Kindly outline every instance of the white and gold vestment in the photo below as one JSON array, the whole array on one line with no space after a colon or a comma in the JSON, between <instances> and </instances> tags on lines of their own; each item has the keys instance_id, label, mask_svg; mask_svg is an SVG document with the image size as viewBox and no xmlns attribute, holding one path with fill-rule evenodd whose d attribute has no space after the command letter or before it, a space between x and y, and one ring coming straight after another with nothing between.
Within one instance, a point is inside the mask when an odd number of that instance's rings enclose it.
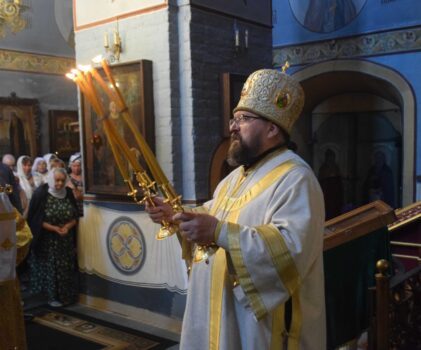
<instances>
[{"instance_id":1,"label":"white and gold vestment","mask_svg":"<svg viewBox=\"0 0 421 350\"><path fill-rule=\"evenodd\" d=\"M309 166L292 151L274 151L245 172L243 167L237 168L218 185L212 200L195 210L207 212L220 220L215 234L218 250L208 261L194 264L191 273L180 348L184 350L197 349L245 350L282 349L320 350L325 349L325 307L322 253L323 249L324 215L323 197L318 182ZM285 328L285 304L290 298L292 307L292 318L288 333Z\"/></svg>"},{"instance_id":2,"label":"white and gold vestment","mask_svg":"<svg viewBox=\"0 0 421 350\"><path fill-rule=\"evenodd\" d=\"M23 313L21 302L19 283L16 277L15 268L25 257L29 249L29 245L32 238L31 232L25 220L11 204L5 193L0 193L0 297L0 349L26 350L26 340Z\"/></svg>"}]
</instances>

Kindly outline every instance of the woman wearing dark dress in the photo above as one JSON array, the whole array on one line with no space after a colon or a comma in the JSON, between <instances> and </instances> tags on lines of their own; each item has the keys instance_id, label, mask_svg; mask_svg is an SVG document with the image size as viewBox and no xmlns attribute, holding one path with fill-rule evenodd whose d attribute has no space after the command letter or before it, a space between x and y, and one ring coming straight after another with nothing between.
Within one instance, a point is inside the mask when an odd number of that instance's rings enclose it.
<instances>
[{"instance_id":1,"label":"woman wearing dark dress","mask_svg":"<svg viewBox=\"0 0 421 350\"><path fill-rule=\"evenodd\" d=\"M69 160L69 170L70 168L69 179L67 186L73 190L73 193L77 203L79 212L79 216L82 217L83 215L83 181L81 163L81 153L76 153L71 156Z\"/></svg>"},{"instance_id":2,"label":"woman wearing dark dress","mask_svg":"<svg viewBox=\"0 0 421 350\"><path fill-rule=\"evenodd\" d=\"M64 186L68 180L66 170L62 168L55 168L48 175L47 183L39 187L34 193L30 203L28 215L28 222L33 234L32 252L29 260L31 275L31 292L35 294L43 292L47 294L50 305L56 307L76 302L78 293L77 286L76 253L75 236L78 213L76 202L71 189Z\"/></svg>"}]
</instances>

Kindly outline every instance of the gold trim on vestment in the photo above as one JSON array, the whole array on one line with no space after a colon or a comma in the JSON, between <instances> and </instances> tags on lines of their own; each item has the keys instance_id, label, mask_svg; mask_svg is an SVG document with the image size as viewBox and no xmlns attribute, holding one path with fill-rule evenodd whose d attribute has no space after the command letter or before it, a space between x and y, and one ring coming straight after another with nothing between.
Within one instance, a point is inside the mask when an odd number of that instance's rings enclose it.
<instances>
[{"instance_id":1,"label":"gold trim on vestment","mask_svg":"<svg viewBox=\"0 0 421 350\"><path fill-rule=\"evenodd\" d=\"M14 247L15 247L15 244L8 238L6 238L0 245L0 247L4 249L5 251L9 251L10 250Z\"/></svg>"},{"instance_id":2,"label":"gold trim on vestment","mask_svg":"<svg viewBox=\"0 0 421 350\"><path fill-rule=\"evenodd\" d=\"M6 213L0 213L0 221L6 221L15 220L16 216L15 212L8 212Z\"/></svg>"},{"instance_id":3,"label":"gold trim on vestment","mask_svg":"<svg viewBox=\"0 0 421 350\"><path fill-rule=\"evenodd\" d=\"M285 304L279 304L273 312L272 317L272 330L271 339L270 350L283 350L283 337L285 329L285 320L284 322L285 314Z\"/></svg>"},{"instance_id":4,"label":"gold trim on vestment","mask_svg":"<svg viewBox=\"0 0 421 350\"><path fill-rule=\"evenodd\" d=\"M229 250L238 279L242 288L250 303L250 305L257 319L259 320L267 314L267 310L259 293L245 265L244 260L242 254L240 243L240 225L228 222L228 234Z\"/></svg>"},{"instance_id":5,"label":"gold trim on vestment","mask_svg":"<svg viewBox=\"0 0 421 350\"><path fill-rule=\"evenodd\" d=\"M301 330L302 318L300 303L300 292L299 287L301 283L301 279L294 261L285 242L278 229L272 224L256 227L256 230L263 239L270 254L274 265L280 278L291 296L292 300L292 319L291 328L288 337L288 349L299 349L299 343Z\"/></svg>"},{"instance_id":6,"label":"gold trim on vestment","mask_svg":"<svg viewBox=\"0 0 421 350\"><path fill-rule=\"evenodd\" d=\"M257 197L281 177L297 165L292 161L286 161L273 169L254 185L247 191L239 197L225 196L225 192L222 197L221 204L216 207L228 208L230 212L237 211L241 209L248 204Z\"/></svg>"},{"instance_id":7,"label":"gold trim on vestment","mask_svg":"<svg viewBox=\"0 0 421 350\"><path fill-rule=\"evenodd\" d=\"M218 248L217 252L216 252L212 268L210 294L210 304L209 327L209 350L218 350L220 343L221 322L222 312L222 302L224 290L225 280L227 272L227 267L226 254L224 248ZM224 223L221 219L220 219L215 232L218 236ZM238 217L237 215L228 215L226 219L232 221L237 221ZM215 216L218 206L212 206L210 214ZM218 199L222 198L220 190Z\"/></svg>"},{"instance_id":8,"label":"gold trim on vestment","mask_svg":"<svg viewBox=\"0 0 421 350\"><path fill-rule=\"evenodd\" d=\"M219 350L220 341L222 306L222 302L224 290L225 280L227 272L227 267L226 254L224 248L219 248L216 253L212 269L210 296L210 308L209 331L209 350ZM238 215L234 214L232 215L228 215L226 219L234 222L238 220ZM220 220L220 230L224 222ZM217 207L213 207L211 212L217 209ZM228 230L231 228L228 225ZM214 213L210 215L215 215Z\"/></svg>"},{"instance_id":9,"label":"gold trim on vestment","mask_svg":"<svg viewBox=\"0 0 421 350\"><path fill-rule=\"evenodd\" d=\"M224 284L226 272L226 260L225 249L219 248L215 254L211 277L210 295L209 324L209 350L219 350L220 340L222 309L222 303L224 288Z\"/></svg>"},{"instance_id":10,"label":"gold trim on vestment","mask_svg":"<svg viewBox=\"0 0 421 350\"><path fill-rule=\"evenodd\" d=\"M241 251L239 232L236 228L228 226L228 241L230 254L241 286L250 303L250 305L255 315L258 320L262 318L267 314L267 310L262 300L244 263ZM244 194L237 198L233 197L225 197L226 205L223 205L224 208L228 208L230 217L234 216L238 217L242 208L258 196L275 182L293 168L296 164L290 160L279 165L273 169ZM228 220L232 222L237 222L237 220ZM232 201L230 203L226 201Z\"/></svg>"},{"instance_id":11,"label":"gold trim on vestment","mask_svg":"<svg viewBox=\"0 0 421 350\"><path fill-rule=\"evenodd\" d=\"M245 176L246 176L260 167L265 163L285 152L287 149L283 147L275 150L269 153L268 154L246 170L243 165L241 168L241 173Z\"/></svg>"},{"instance_id":12,"label":"gold trim on vestment","mask_svg":"<svg viewBox=\"0 0 421 350\"><path fill-rule=\"evenodd\" d=\"M209 214L215 216L217 211L217 210L221 208L221 204L223 200L224 200L228 190L228 182L225 182L222 187L219 193L212 206Z\"/></svg>"},{"instance_id":13,"label":"gold trim on vestment","mask_svg":"<svg viewBox=\"0 0 421 350\"><path fill-rule=\"evenodd\" d=\"M23 217L17 210L15 207L15 213L16 227L16 231L19 231L25 228L26 222L26 221Z\"/></svg>"},{"instance_id":14,"label":"gold trim on vestment","mask_svg":"<svg viewBox=\"0 0 421 350\"><path fill-rule=\"evenodd\" d=\"M264 241L267 249L271 256L273 264L277 271L279 277L282 281L291 296L293 295L300 284L301 280L295 263L285 242L278 229L272 224L255 227L257 231Z\"/></svg>"},{"instance_id":15,"label":"gold trim on vestment","mask_svg":"<svg viewBox=\"0 0 421 350\"><path fill-rule=\"evenodd\" d=\"M17 228L16 231L16 238L17 238L16 242L17 252L16 261L16 265L19 265L25 258L29 252L30 248L30 243L32 240L33 236L31 231L25 219L23 219L19 213L20 219L21 217L23 221L24 226L18 230Z\"/></svg>"},{"instance_id":16,"label":"gold trim on vestment","mask_svg":"<svg viewBox=\"0 0 421 350\"><path fill-rule=\"evenodd\" d=\"M229 187L227 181L223 184L210 210L210 215L215 216L219 210L226 211L222 215L227 222L227 228L230 254L242 288L249 300L254 313L257 319L261 319L267 312L266 308L262 301L244 264L242 257L239 236L239 225L236 223L240 214L240 209L254 199L282 176L296 165L293 161L287 161L275 167L248 191L243 195L237 198L233 198L233 203L226 203L226 197ZM224 248L219 248L216 253L213 264L211 277L209 321L209 350L215 350L219 349L222 307L222 301L224 289L224 283L227 271L227 265ZM246 177L240 174L232 191L231 196L235 195L241 185ZM237 203L239 199L241 203Z\"/></svg>"},{"instance_id":17,"label":"gold trim on vestment","mask_svg":"<svg viewBox=\"0 0 421 350\"><path fill-rule=\"evenodd\" d=\"M244 170L244 166L241 167L239 174L233 189L230 194L230 197L234 197L234 196L239 189L241 185L248 176L258 168L262 165L268 161L285 152L285 149L282 148L271 153L258 162L258 163L246 170ZM222 208L227 208L227 201L223 207L222 202L226 200L226 196L228 192L229 187L229 183L227 180L222 186L217 196L211 209L211 215L215 215L218 210ZM272 170L273 172L277 167ZM290 161L285 162L289 163Z\"/></svg>"},{"instance_id":18,"label":"gold trim on vestment","mask_svg":"<svg viewBox=\"0 0 421 350\"><path fill-rule=\"evenodd\" d=\"M224 221L220 221L222 220L218 221L217 225L215 229L214 236L214 242L217 242L223 225L224 223Z\"/></svg>"},{"instance_id":19,"label":"gold trim on vestment","mask_svg":"<svg viewBox=\"0 0 421 350\"><path fill-rule=\"evenodd\" d=\"M202 206L199 206L197 207L192 208L188 207L182 207L184 208L188 208L187 210L185 209L185 211L190 212L204 214L208 214L208 210L206 207Z\"/></svg>"},{"instance_id":20,"label":"gold trim on vestment","mask_svg":"<svg viewBox=\"0 0 421 350\"><path fill-rule=\"evenodd\" d=\"M21 302L20 290L19 286L18 279L13 279L0 284L0 350L7 350L14 349L19 350L27 350L23 312Z\"/></svg>"}]
</instances>

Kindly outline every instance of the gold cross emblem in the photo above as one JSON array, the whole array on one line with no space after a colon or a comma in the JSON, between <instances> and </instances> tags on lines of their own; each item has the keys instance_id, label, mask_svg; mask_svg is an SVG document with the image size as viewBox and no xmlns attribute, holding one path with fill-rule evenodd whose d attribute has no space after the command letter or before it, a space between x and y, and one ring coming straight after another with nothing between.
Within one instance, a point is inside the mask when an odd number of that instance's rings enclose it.
<instances>
[{"instance_id":1,"label":"gold cross emblem","mask_svg":"<svg viewBox=\"0 0 421 350\"><path fill-rule=\"evenodd\" d=\"M9 239L10 238L6 238L6 240L0 245L3 249L7 251L11 249L11 248L15 246L14 245Z\"/></svg>"}]
</instances>

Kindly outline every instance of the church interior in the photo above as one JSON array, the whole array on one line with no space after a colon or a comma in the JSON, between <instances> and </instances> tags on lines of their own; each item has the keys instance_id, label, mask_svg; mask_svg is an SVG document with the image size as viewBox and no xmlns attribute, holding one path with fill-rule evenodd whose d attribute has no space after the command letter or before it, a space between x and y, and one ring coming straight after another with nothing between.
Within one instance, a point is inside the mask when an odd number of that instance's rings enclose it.
<instances>
[{"instance_id":1,"label":"church interior","mask_svg":"<svg viewBox=\"0 0 421 350\"><path fill-rule=\"evenodd\" d=\"M0 349L178 349L189 284L189 274L177 236L156 237L161 226L149 219L142 195L151 189L141 181L159 183L162 195L175 206L195 207L210 200L219 182L234 169L225 161L230 142L230 122L248 76L257 69L269 68L288 73L301 84L305 97L302 112L291 134L294 151L311 167L323 191L326 217L323 248L328 349L421 349L421 151L421 122L417 121L421 105L421 2L414 0L161 0L134 1L114 0L0 0L0 157L9 153L17 159L26 154L33 160L52 153L68 164L77 153L81 163L83 215L76 224L77 301L59 309L44 306L46 301L29 294L27 258L23 257L16 273L21 289L18 299L7 291L0 272L0 297L14 301L0 307L0 326ZM25 330L11 321L15 303L22 301ZM6 249L0 233L0 253ZM5 184L0 183L0 192L6 192ZM145 178L137 174L146 169ZM115 148L122 151L118 159Z\"/></svg>"}]
</instances>

